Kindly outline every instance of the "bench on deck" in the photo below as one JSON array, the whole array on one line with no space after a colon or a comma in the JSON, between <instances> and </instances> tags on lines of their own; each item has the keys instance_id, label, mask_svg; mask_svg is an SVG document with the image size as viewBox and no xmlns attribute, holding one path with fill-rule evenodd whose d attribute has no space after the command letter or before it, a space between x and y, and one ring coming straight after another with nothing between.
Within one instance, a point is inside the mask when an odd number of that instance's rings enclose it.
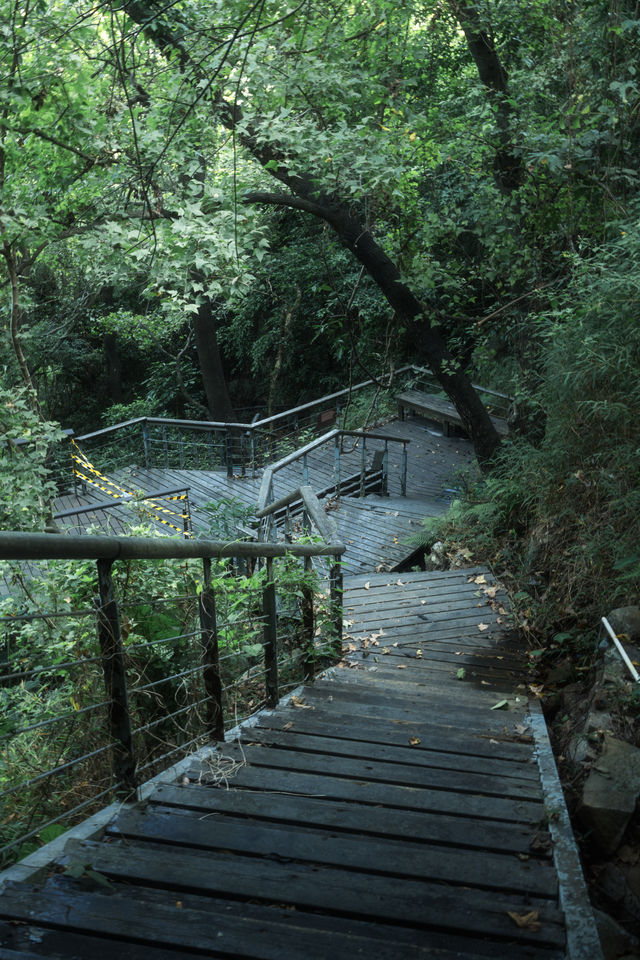
<instances>
[{"instance_id":1,"label":"bench on deck","mask_svg":"<svg viewBox=\"0 0 640 960\"><path fill-rule=\"evenodd\" d=\"M406 411L408 410L436 421L442 423L444 435L449 436L451 427L455 426L464 429L462 420L457 410L449 400L418 390L409 390L395 397L398 407L398 415L400 420L404 420ZM491 419L498 433L505 436L510 431L505 418L492 416Z\"/></svg>"}]
</instances>

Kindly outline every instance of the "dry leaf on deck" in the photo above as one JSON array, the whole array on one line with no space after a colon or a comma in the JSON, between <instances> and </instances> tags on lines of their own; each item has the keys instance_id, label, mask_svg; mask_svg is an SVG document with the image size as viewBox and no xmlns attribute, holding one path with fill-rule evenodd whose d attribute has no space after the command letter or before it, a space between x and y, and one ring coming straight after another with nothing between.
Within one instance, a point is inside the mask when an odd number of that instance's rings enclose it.
<instances>
[{"instance_id":1,"label":"dry leaf on deck","mask_svg":"<svg viewBox=\"0 0 640 960\"><path fill-rule=\"evenodd\" d=\"M416 658L421 659L423 658L423 655L422 650L418 649L417 651L416 649Z\"/></svg>"},{"instance_id":2,"label":"dry leaf on deck","mask_svg":"<svg viewBox=\"0 0 640 960\"><path fill-rule=\"evenodd\" d=\"M486 577L483 575L479 575L472 579L472 583L473 582L479 585L482 584L486 584Z\"/></svg>"},{"instance_id":3,"label":"dry leaf on deck","mask_svg":"<svg viewBox=\"0 0 640 960\"><path fill-rule=\"evenodd\" d=\"M306 703L295 695L291 697L291 704L295 707L305 709L315 709L312 705Z\"/></svg>"},{"instance_id":4,"label":"dry leaf on deck","mask_svg":"<svg viewBox=\"0 0 640 960\"><path fill-rule=\"evenodd\" d=\"M403 664L401 664L396 668L401 669L406 669L407 667L407 666Z\"/></svg>"},{"instance_id":5,"label":"dry leaf on deck","mask_svg":"<svg viewBox=\"0 0 640 960\"><path fill-rule=\"evenodd\" d=\"M409 739L409 743L412 747L413 746L419 745L421 741L420 738L416 737L412 737L410 738Z\"/></svg>"},{"instance_id":6,"label":"dry leaf on deck","mask_svg":"<svg viewBox=\"0 0 640 960\"><path fill-rule=\"evenodd\" d=\"M478 623L478 629L481 631L485 631L489 629L489 625L484 623L480 623L479 625Z\"/></svg>"},{"instance_id":7,"label":"dry leaf on deck","mask_svg":"<svg viewBox=\"0 0 640 960\"><path fill-rule=\"evenodd\" d=\"M369 588L370 590L370 583L368 580L364 585L364 589L368 590Z\"/></svg>"},{"instance_id":8,"label":"dry leaf on deck","mask_svg":"<svg viewBox=\"0 0 640 960\"><path fill-rule=\"evenodd\" d=\"M293 726L293 721L289 721L284 725L282 729L286 731L287 730L291 729Z\"/></svg>"},{"instance_id":9,"label":"dry leaf on deck","mask_svg":"<svg viewBox=\"0 0 640 960\"><path fill-rule=\"evenodd\" d=\"M518 927L533 931L539 930L541 926L539 918L539 910L534 910L524 914L519 914L508 910L508 916L515 922Z\"/></svg>"}]
</instances>

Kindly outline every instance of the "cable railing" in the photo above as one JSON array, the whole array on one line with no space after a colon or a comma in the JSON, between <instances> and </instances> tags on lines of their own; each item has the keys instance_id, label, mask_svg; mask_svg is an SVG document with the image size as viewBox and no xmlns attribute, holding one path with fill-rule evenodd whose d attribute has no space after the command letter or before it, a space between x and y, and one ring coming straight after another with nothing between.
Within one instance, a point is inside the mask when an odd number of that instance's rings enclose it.
<instances>
[{"instance_id":1,"label":"cable railing","mask_svg":"<svg viewBox=\"0 0 640 960\"><path fill-rule=\"evenodd\" d=\"M414 367L408 366L396 371L392 380L386 386L367 380L271 416L254 420L250 423L183 420L155 417L140 417L75 437L77 444L99 460L103 470L115 470L135 463L146 468L224 471L229 476L254 476L269 463L280 459L303 444L321 435L331 426L347 429L352 423L379 422L393 416L393 393L414 376Z\"/></svg>"},{"instance_id":2,"label":"cable railing","mask_svg":"<svg viewBox=\"0 0 640 960\"><path fill-rule=\"evenodd\" d=\"M176 759L212 739L221 741L229 728L264 705L275 706L284 690L290 689L342 654L342 580L340 559L345 549L330 518L315 504L312 491L306 491L308 535L297 543L220 542L159 537L82 536L0 532L0 568L11 592L0 603L0 863L21 858L113 798L135 797L137 787ZM248 571L243 575L236 573L241 561Z\"/></svg>"},{"instance_id":3,"label":"cable railing","mask_svg":"<svg viewBox=\"0 0 640 960\"><path fill-rule=\"evenodd\" d=\"M407 477L407 447L411 440L370 432L342 430L332 430L267 467L263 474L257 502L257 517L262 519L260 530L260 539L272 539L274 529L278 522L304 509L299 497L292 499L292 495L284 493L276 501L276 478L281 474L284 478L281 486L291 489L297 481L303 487L308 487L310 456L326 446L332 449L333 470L328 486L318 492L318 497L339 497L345 495L363 496L367 493L378 491L385 495L388 491L389 473L389 444L398 444L401 448L399 480L401 494L406 497ZM345 454L344 443L348 439L353 441L351 449Z\"/></svg>"}]
</instances>

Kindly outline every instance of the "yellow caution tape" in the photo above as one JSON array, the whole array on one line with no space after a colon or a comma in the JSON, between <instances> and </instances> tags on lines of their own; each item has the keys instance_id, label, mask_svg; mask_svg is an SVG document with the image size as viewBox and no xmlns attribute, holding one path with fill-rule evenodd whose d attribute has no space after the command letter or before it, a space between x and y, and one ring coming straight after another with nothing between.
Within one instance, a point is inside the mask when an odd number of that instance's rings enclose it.
<instances>
[{"instance_id":1,"label":"yellow caution tape","mask_svg":"<svg viewBox=\"0 0 640 960\"><path fill-rule=\"evenodd\" d=\"M147 508L156 512L168 514L186 521L190 520L189 514L175 512L166 507L159 506L155 501L159 500L176 501L187 499L187 494L172 495L166 498L151 498L143 500L139 498L139 494L127 490L100 472L87 458L78 446L75 440L71 438L73 448L72 452L73 470L74 475L86 483L99 489L109 496L115 499L131 499L144 508ZM157 522L168 526L185 536L192 539L192 533L156 515ZM93 477L86 475L93 473Z\"/></svg>"}]
</instances>

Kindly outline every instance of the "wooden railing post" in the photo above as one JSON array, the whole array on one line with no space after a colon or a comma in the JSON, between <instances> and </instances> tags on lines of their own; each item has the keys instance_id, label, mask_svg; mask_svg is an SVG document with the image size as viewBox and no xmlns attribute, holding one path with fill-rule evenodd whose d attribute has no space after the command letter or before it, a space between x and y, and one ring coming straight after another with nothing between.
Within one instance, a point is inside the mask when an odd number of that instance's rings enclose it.
<instances>
[{"instance_id":1,"label":"wooden railing post","mask_svg":"<svg viewBox=\"0 0 640 960\"><path fill-rule=\"evenodd\" d=\"M264 625L263 632L265 671L266 695L266 702L269 707L275 707L279 699L278 664L277 635L277 619L275 583L273 577L273 560L270 556L266 562L265 578L266 578L263 590L263 607Z\"/></svg>"},{"instance_id":2,"label":"wooden railing post","mask_svg":"<svg viewBox=\"0 0 640 960\"><path fill-rule=\"evenodd\" d=\"M215 596L211 582L211 559L203 558L203 587L199 599L199 612L201 629L203 673L205 691L207 696L206 720L209 733L212 739L224 741L224 720L222 700L222 685L220 673L218 636L217 631Z\"/></svg>"},{"instance_id":3,"label":"wooden railing post","mask_svg":"<svg viewBox=\"0 0 640 960\"><path fill-rule=\"evenodd\" d=\"M108 706L107 710L111 739L113 743L113 767L116 784L116 791L119 796L129 796L136 790L136 764L134 755L123 650L118 607L114 592L111 572L113 560L99 559L97 565L99 596L97 627Z\"/></svg>"}]
</instances>

